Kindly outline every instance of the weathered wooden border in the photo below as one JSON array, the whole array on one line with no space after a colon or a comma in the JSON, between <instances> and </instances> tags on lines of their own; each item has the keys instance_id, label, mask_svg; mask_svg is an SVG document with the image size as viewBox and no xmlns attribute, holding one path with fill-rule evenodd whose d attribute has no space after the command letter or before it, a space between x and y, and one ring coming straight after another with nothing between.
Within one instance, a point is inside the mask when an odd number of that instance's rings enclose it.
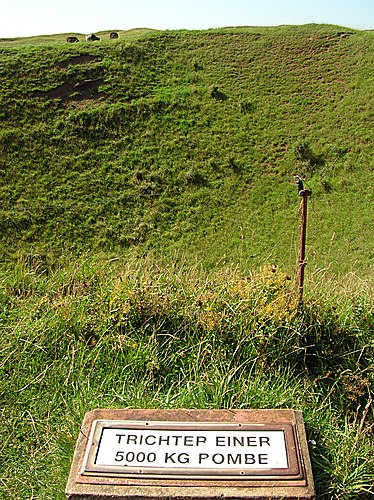
<instances>
[{"instance_id":1,"label":"weathered wooden border","mask_svg":"<svg viewBox=\"0 0 374 500\"><path fill-rule=\"evenodd\" d=\"M289 410L118 410L98 409L90 412L85 416L79 436L66 489L67 500L140 500L160 498L165 500L170 498L181 499L193 498L200 499L236 498L275 499L312 499L315 495L313 479L303 419L301 411ZM265 474L256 474L244 477L235 477L224 473L205 477L199 474L173 476L170 471L157 477L150 475L144 477L140 475L119 475L109 471L92 470L92 464L87 466L88 449L92 427L96 425L97 421L104 421L108 426L112 421L114 426L123 421L130 422L137 426L147 423L168 429L168 422L173 422L174 427L179 422L182 428L184 424L193 425L200 429L202 425L231 428L237 424L246 428L279 429L287 429L287 436L292 431L293 439L287 438L287 452L292 461L289 471L278 473L276 469Z\"/></svg>"}]
</instances>

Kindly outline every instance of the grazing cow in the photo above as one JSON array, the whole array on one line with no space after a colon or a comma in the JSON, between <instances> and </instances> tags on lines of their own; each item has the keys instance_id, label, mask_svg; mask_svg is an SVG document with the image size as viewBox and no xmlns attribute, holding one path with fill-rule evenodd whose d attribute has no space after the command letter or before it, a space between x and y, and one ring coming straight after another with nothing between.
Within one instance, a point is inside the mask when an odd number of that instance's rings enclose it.
<instances>
[{"instance_id":1,"label":"grazing cow","mask_svg":"<svg viewBox=\"0 0 374 500\"><path fill-rule=\"evenodd\" d=\"M101 39L98 37L93 33L92 34L86 35L85 39L87 40L85 41L98 41Z\"/></svg>"},{"instance_id":2,"label":"grazing cow","mask_svg":"<svg viewBox=\"0 0 374 500\"><path fill-rule=\"evenodd\" d=\"M75 36L69 36L68 38L67 36L67 41L68 43L72 43L79 42L79 39Z\"/></svg>"},{"instance_id":3,"label":"grazing cow","mask_svg":"<svg viewBox=\"0 0 374 500\"><path fill-rule=\"evenodd\" d=\"M118 39L119 37L118 33L116 32L111 32L109 36L109 37L112 41L114 39Z\"/></svg>"}]
</instances>

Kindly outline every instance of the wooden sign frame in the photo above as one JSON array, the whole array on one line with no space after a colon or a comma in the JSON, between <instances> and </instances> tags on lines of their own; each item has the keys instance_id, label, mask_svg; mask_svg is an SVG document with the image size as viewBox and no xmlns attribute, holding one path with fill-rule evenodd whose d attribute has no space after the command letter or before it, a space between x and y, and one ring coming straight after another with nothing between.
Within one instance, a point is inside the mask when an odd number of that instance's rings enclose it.
<instances>
[{"instance_id":1,"label":"wooden sign frame","mask_svg":"<svg viewBox=\"0 0 374 500\"><path fill-rule=\"evenodd\" d=\"M284 498L312 499L315 495L312 472L302 415L301 411L289 410L111 410L99 409L89 412L85 417L77 443L66 491L66 495L68 500L131 499L135 494L138 500L143 499L189 498L212 499L218 496L241 498L273 499ZM198 432L202 435L212 432L254 435L272 431L282 432L287 453L287 467L273 468L247 466L232 468L226 466L220 467L193 467L173 466L152 467L128 466L124 467L105 463L97 464L96 459L103 434L107 428L119 433L148 431L169 433L192 434Z\"/></svg>"}]
</instances>

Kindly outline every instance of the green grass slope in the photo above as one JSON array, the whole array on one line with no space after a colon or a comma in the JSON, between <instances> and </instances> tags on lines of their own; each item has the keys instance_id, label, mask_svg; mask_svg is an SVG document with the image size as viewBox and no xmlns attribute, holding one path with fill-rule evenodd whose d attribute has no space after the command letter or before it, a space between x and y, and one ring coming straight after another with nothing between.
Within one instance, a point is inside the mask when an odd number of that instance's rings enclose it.
<instances>
[{"instance_id":1,"label":"green grass slope","mask_svg":"<svg viewBox=\"0 0 374 500\"><path fill-rule=\"evenodd\" d=\"M336 273L357 270L364 275L372 268L373 246L373 187L372 148L374 137L372 125L374 34L330 26L307 25L272 28L244 28L204 31L130 32L113 42L104 37L99 43L67 44L63 35L48 40L0 42L0 95L1 245L6 253L31 249L40 253L103 249L117 252L180 249L214 263L219 259L246 260L250 265L266 259L276 260L286 268L293 268L297 257L299 204L293 175L302 174L313 191L308 232L308 261L315 268L331 267Z\"/></svg>"},{"instance_id":2,"label":"green grass slope","mask_svg":"<svg viewBox=\"0 0 374 500\"><path fill-rule=\"evenodd\" d=\"M0 41L0 451L0 499L62 499L83 414L94 408L291 408L303 410L318 499L373 499L374 469L374 394L373 191L373 88L374 34L332 26L307 26L268 28L229 28L220 30L158 32L150 30L121 31L119 40L111 41L103 31L100 43L66 43L66 35ZM302 175L313 194L309 204L307 250L308 282L303 309L298 308L298 288L293 279L299 244L300 200L293 175Z\"/></svg>"}]
</instances>

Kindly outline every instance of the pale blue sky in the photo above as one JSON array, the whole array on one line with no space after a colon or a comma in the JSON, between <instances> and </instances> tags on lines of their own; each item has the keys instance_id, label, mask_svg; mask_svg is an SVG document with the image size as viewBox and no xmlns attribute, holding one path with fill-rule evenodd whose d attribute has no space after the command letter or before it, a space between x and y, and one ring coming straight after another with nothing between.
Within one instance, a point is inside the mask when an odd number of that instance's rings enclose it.
<instances>
[{"instance_id":1,"label":"pale blue sky","mask_svg":"<svg viewBox=\"0 0 374 500\"><path fill-rule=\"evenodd\" d=\"M358 29L374 29L374 0L129 0L2 0L0 12L0 37L11 37L74 32L86 33L110 29L130 29L140 27L146 27L158 29L201 29L231 26L265 26L285 24L328 23Z\"/></svg>"}]
</instances>

